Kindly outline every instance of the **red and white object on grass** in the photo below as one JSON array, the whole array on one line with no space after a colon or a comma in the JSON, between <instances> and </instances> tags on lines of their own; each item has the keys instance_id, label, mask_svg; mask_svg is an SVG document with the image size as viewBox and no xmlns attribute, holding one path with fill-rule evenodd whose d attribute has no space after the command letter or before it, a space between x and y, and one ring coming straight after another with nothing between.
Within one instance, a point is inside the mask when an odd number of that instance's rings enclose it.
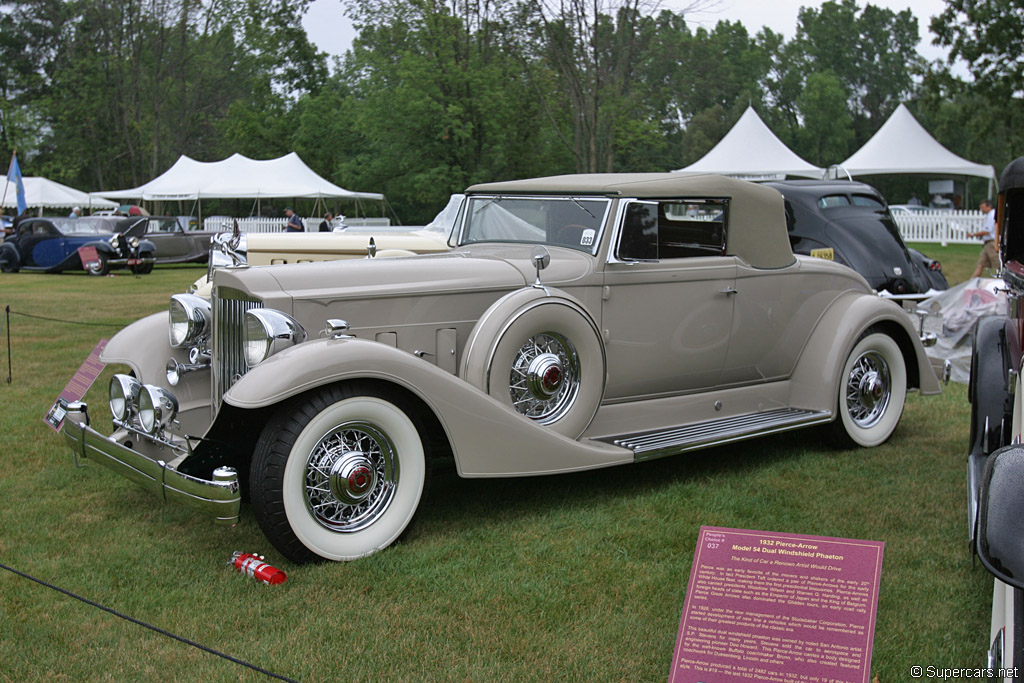
<instances>
[{"instance_id":1,"label":"red and white object on grass","mask_svg":"<svg viewBox=\"0 0 1024 683\"><path fill-rule=\"evenodd\" d=\"M282 583L286 580L286 573L264 562L263 556L235 551L229 563L240 572L268 585L274 585Z\"/></svg>"}]
</instances>

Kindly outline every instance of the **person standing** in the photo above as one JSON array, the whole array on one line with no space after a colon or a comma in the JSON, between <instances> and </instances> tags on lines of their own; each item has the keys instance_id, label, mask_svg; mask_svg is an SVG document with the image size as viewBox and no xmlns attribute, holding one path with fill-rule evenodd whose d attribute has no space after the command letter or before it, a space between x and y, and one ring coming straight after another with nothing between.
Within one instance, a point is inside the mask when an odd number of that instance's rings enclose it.
<instances>
[{"instance_id":1,"label":"person standing","mask_svg":"<svg viewBox=\"0 0 1024 683\"><path fill-rule=\"evenodd\" d=\"M283 227L285 232L304 232L304 225L301 218L295 213L291 206L285 208L285 214L288 220Z\"/></svg>"},{"instance_id":2,"label":"person standing","mask_svg":"<svg viewBox=\"0 0 1024 683\"><path fill-rule=\"evenodd\" d=\"M968 233L968 237L974 237L982 239L983 245L979 259L972 277L979 277L987 267L994 273L999 273L999 262L995 245L995 213L991 199L986 198L980 202L980 209L984 216L981 230L973 233Z\"/></svg>"},{"instance_id":3,"label":"person standing","mask_svg":"<svg viewBox=\"0 0 1024 683\"><path fill-rule=\"evenodd\" d=\"M81 217L82 209L78 206L74 206L68 218L77 218Z\"/></svg>"},{"instance_id":4,"label":"person standing","mask_svg":"<svg viewBox=\"0 0 1024 683\"><path fill-rule=\"evenodd\" d=\"M319 225L319 232L331 232L333 229L333 224L334 216L331 212L327 212L324 217L323 221Z\"/></svg>"}]
</instances>

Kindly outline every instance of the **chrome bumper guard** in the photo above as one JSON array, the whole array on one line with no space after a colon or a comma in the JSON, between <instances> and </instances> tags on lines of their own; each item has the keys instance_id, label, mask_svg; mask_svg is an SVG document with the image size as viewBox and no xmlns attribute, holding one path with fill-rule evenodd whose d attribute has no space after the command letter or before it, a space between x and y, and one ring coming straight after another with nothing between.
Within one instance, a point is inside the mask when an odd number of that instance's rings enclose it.
<instances>
[{"instance_id":1,"label":"chrome bumper guard","mask_svg":"<svg viewBox=\"0 0 1024 683\"><path fill-rule=\"evenodd\" d=\"M167 502L179 505L212 517L216 525L233 526L239 521L240 497L237 473L232 467L221 467L214 470L214 480L205 480L179 472L160 460L155 460L123 445L89 427L84 405L80 403L81 411L69 411L61 430L67 442L77 457L81 457L97 463L134 482Z\"/></svg>"}]
</instances>

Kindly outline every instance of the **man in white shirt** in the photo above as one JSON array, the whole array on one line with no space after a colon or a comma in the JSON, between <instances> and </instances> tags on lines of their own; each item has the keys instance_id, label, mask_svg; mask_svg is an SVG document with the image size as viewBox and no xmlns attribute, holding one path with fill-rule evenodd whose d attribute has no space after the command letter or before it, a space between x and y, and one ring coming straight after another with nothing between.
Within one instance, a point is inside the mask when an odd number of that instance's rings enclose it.
<instances>
[{"instance_id":1,"label":"man in white shirt","mask_svg":"<svg viewBox=\"0 0 1024 683\"><path fill-rule=\"evenodd\" d=\"M983 242L983 247L975 270L972 277L980 277L986 268L990 269L994 275L998 274L1000 266L995 246L995 214L991 200L985 199L980 202L979 207L984 216L982 229L974 233L968 233L969 237L981 238Z\"/></svg>"}]
</instances>

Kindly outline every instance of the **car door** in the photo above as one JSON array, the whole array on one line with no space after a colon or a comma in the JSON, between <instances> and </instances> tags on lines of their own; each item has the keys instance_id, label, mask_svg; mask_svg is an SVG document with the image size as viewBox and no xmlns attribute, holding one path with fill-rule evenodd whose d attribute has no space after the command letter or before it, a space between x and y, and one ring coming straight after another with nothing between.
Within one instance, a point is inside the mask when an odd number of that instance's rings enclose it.
<instances>
[{"instance_id":1,"label":"car door","mask_svg":"<svg viewBox=\"0 0 1024 683\"><path fill-rule=\"evenodd\" d=\"M190 246L189 241L177 220L170 218L150 218L146 235L154 244L158 258L162 261L181 261L189 254Z\"/></svg>"},{"instance_id":2,"label":"car door","mask_svg":"<svg viewBox=\"0 0 1024 683\"><path fill-rule=\"evenodd\" d=\"M610 401L697 391L717 385L727 355L732 322L736 258L724 255L725 203L719 200L689 199L684 202L627 200L620 203L617 230L605 270L601 325L607 348L608 379L605 397Z\"/></svg>"}]
</instances>

